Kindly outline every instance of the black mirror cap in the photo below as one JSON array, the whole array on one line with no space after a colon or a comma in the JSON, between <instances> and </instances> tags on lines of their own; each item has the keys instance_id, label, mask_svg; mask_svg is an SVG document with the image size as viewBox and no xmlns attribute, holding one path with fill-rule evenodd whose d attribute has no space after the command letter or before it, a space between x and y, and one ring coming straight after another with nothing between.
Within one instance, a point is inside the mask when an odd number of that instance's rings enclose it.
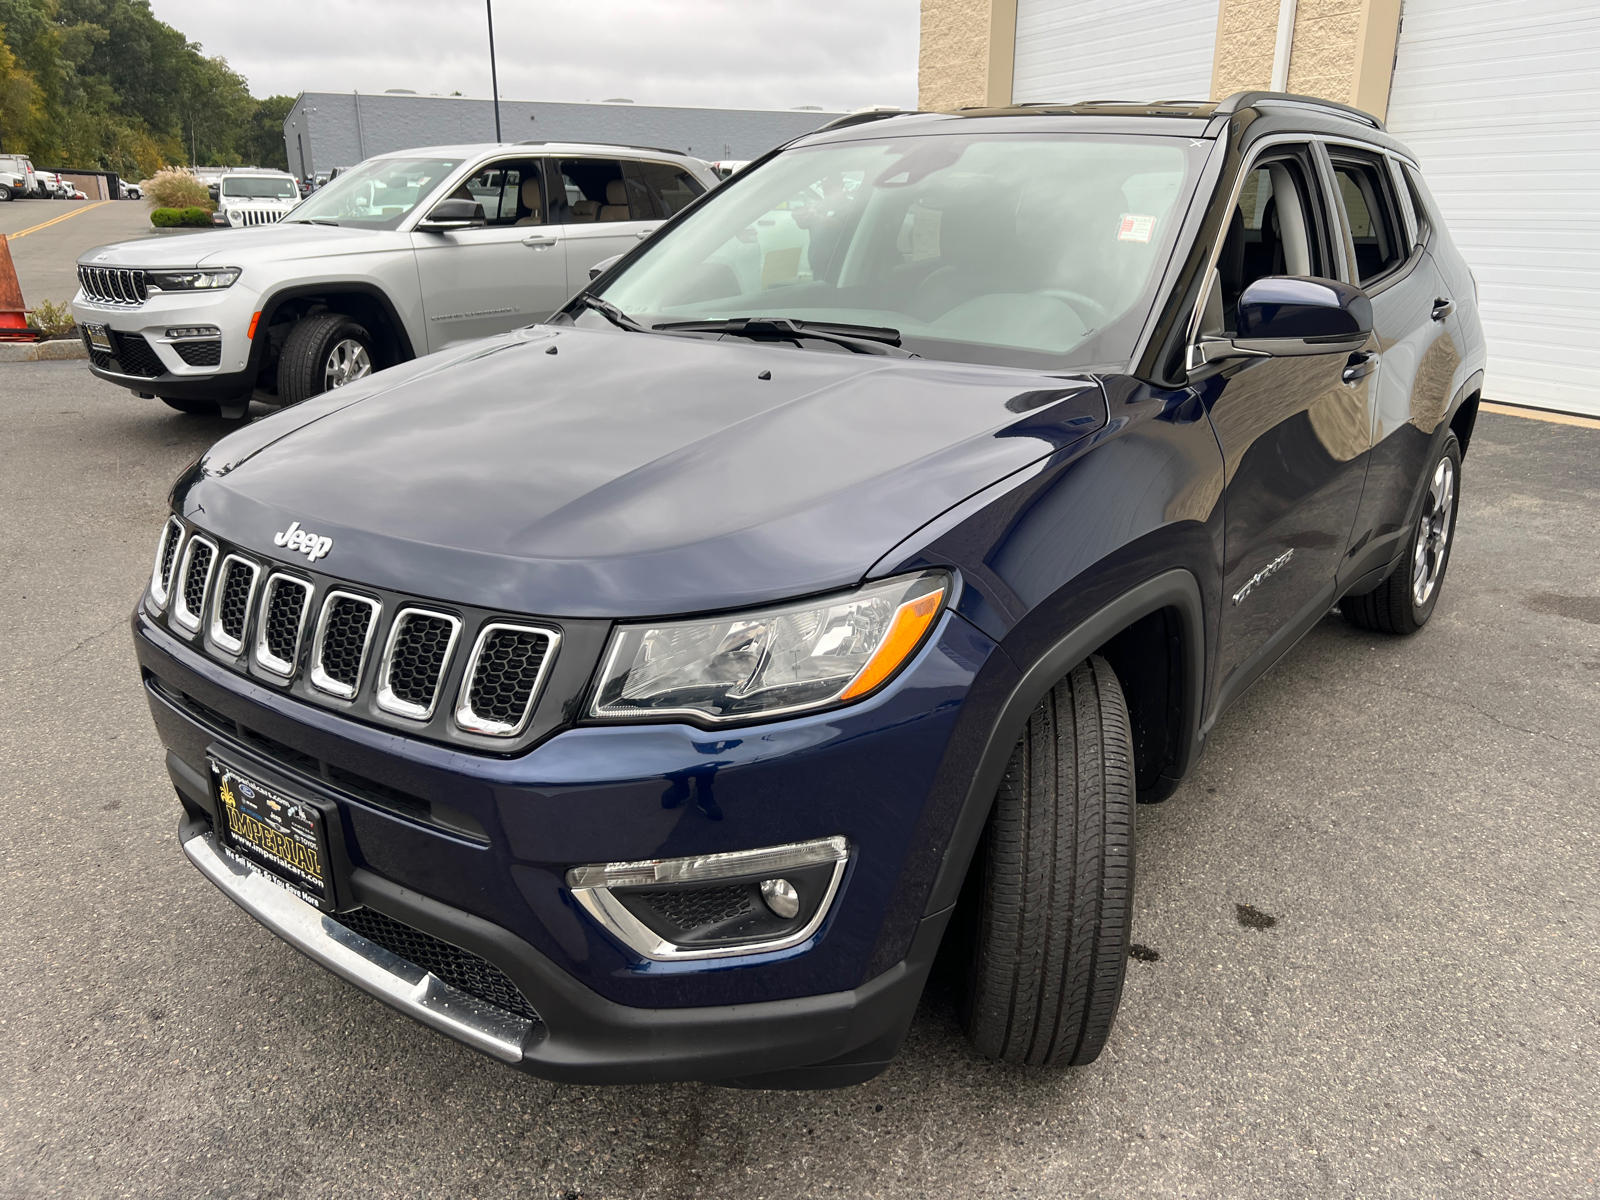
<instances>
[{"instance_id":1,"label":"black mirror cap","mask_svg":"<svg viewBox=\"0 0 1600 1200\"><path fill-rule=\"evenodd\" d=\"M439 231L485 224L486 220L482 205L475 201L451 198L438 202L417 227L421 231Z\"/></svg>"},{"instance_id":2,"label":"black mirror cap","mask_svg":"<svg viewBox=\"0 0 1600 1200\"><path fill-rule=\"evenodd\" d=\"M1313 277L1273 276L1257 279L1245 289L1238 302L1237 328L1239 340L1256 341L1286 339L1338 342L1364 337L1372 332L1373 321L1371 301L1360 287L1330 279Z\"/></svg>"}]
</instances>

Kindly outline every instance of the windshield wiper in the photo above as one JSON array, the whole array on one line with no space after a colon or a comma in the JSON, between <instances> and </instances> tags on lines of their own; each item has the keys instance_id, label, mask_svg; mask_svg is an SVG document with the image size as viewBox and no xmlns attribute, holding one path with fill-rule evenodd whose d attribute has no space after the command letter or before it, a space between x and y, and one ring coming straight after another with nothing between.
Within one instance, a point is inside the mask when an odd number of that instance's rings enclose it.
<instances>
[{"instance_id":1,"label":"windshield wiper","mask_svg":"<svg viewBox=\"0 0 1600 1200\"><path fill-rule=\"evenodd\" d=\"M591 294L584 292L575 297L575 302L599 313L621 329L636 332L650 332L647 328L636 321L615 305Z\"/></svg>"},{"instance_id":2,"label":"windshield wiper","mask_svg":"<svg viewBox=\"0 0 1600 1200\"><path fill-rule=\"evenodd\" d=\"M893 328L810 321L781 317L741 317L723 320L669 322L652 326L657 332L718 333L755 339L798 342L807 338L829 342L857 353L901 357L919 357L902 348L900 332Z\"/></svg>"},{"instance_id":3,"label":"windshield wiper","mask_svg":"<svg viewBox=\"0 0 1600 1200\"><path fill-rule=\"evenodd\" d=\"M335 227L339 227L339 222L330 219L320 218L300 218L298 219L287 220L281 223L302 223Z\"/></svg>"}]
</instances>

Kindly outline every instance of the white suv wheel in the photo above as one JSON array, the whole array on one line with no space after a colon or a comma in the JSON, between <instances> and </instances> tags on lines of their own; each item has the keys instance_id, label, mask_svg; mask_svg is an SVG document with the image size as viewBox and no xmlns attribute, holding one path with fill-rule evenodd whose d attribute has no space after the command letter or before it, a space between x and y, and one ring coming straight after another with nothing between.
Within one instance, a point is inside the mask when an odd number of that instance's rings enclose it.
<instances>
[{"instance_id":1,"label":"white suv wheel","mask_svg":"<svg viewBox=\"0 0 1600 1200\"><path fill-rule=\"evenodd\" d=\"M372 361L367 347L355 338L343 338L331 348L324 365L325 390L330 390L366 376L372 373Z\"/></svg>"}]
</instances>

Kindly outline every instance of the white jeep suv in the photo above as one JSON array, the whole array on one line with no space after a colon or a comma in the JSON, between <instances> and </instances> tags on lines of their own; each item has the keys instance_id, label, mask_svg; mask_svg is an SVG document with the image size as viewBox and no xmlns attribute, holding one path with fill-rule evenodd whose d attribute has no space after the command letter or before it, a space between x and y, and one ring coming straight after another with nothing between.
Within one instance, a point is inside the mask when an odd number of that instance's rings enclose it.
<instances>
[{"instance_id":1,"label":"white jeep suv","mask_svg":"<svg viewBox=\"0 0 1600 1200\"><path fill-rule=\"evenodd\" d=\"M594 144L523 143L420 148L367 159L308 197L280 221L262 226L125 242L89 250L78 262L80 288L72 304L96 375L185 412L242 416L250 399L286 405L411 358L543 320L590 280L590 267L632 249L663 222L720 182L702 161L675 152Z\"/></svg>"},{"instance_id":2,"label":"white jeep suv","mask_svg":"<svg viewBox=\"0 0 1600 1200\"><path fill-rule=\"evenodd\" d=\"M214 187L213 195L217 205L213 213L213 225L240 228L277 223L299 204L301 197L296 179L287 172L264 170L244 170L225 173Z\"/></svg>"}]
</instances>

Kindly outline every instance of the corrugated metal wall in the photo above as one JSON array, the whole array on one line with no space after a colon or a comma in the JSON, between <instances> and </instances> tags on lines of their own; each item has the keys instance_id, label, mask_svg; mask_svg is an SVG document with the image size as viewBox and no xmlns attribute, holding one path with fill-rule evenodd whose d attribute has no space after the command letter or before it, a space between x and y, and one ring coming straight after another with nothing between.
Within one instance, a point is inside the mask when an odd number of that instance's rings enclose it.
<instances>
[{"instance_id":1,"label":"corrugated metal wall","mask_svg":"<svg viewBox=\"0 0 1600 1200\"><path fill-rule=\"evenodd\" d=\"M612 104L571 104L501 100L501 136L507 143L526 140L615 143L653 146L692 154L707 160L752 159L784 141L810 131L842 114L826 112L711 109ZM493 142L495 137L494 111L489 100L392 94L307 93L301 95L284 124L286 150L291 171L311 174L351 166L369 156L421 146Z\"/></svg>"},{"instance_id":2,"label":"corrugated metal wall","mask_svg":"<svg viewBox=\"0 0 1600 1200\"><path fill-rule=\"evenodd\" d=\"M1417 154L1453 237L1479 280L1483 324L1489 346L1485 398L1600 415L1600 107L1600 6L1577 0L1405 0L1387 120L1388 128Z\"/></svg>"},{"instance_id":3,"label":"corrugated metal wall","mask_svg":"<svg viewBox=\"0 0 1600 1200\"><path fill-rule=\"evenodd\" d=\"M1016 103L1094 99L1206 99L1210 93L1219 5L1216 0L1110 0L1104 3L1085 3L1081 0L1018 0L1013 98Z\"/></svg>"}]
</instances>

